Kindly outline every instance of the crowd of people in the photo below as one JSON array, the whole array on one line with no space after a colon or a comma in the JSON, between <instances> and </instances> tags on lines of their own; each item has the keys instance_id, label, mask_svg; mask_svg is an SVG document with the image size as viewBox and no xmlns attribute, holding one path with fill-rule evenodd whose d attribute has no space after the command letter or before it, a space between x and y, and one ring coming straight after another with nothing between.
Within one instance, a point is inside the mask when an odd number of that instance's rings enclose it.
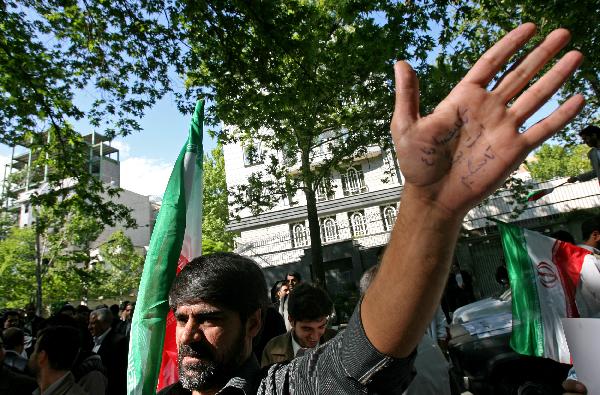
<instances>
[{"instance_id":1,"label":"crowd of people","mask_svg":"<svg viewBox=\"0 0 600 395\"><path fill-rule=\"evenodd\" d=\"M0 338L0 393L29 395L34 392L45 395L95 395L126 394L126 377L129 337L135 304L126 300L120 305L99 305L93 310L83 305L75 306L66 303L57 312L46 319L36 314L36 307L30 303L23 309L6 309L1 316L0 325L3 329Z\"/></svg>"}]
</instances>

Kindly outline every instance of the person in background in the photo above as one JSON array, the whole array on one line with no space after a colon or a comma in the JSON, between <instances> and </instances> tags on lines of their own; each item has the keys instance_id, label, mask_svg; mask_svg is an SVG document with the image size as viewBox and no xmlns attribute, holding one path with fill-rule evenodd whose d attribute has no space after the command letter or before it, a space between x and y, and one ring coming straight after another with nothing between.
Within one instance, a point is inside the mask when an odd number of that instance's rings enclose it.
<instances>
[{"instance_id":1,"label":"person in background","mask_svg":"<svg viewBox=\"0 0 600 395\"><path fill-rule=\"evenodd\" d=\"M302 282L302 278L300 274L297 272L290 272L292 273L287 273L286 278L287 283L289 287L289 291L292 291L296 285L300 284Z\"/></svg>"},{"instance_id":2,"label":"person in background","mask_svg":"<svg viewBox=\"0 0 600 395\"><path fill-rule=\"evenodd\" d=\"M39 388L32 394L37 395L88 395L76 382L74 377L70 370L75 362L80 349L80 340L79 333L76 328L61 326L49 326L39 332L33 353L30 357L29 363L29 367L35 375Z\"/></svg>"},{"instance_id":3,"label":"person in background","mask_svg":"<svg viewBox=\"0 0 600 395\"><path fill-rule=\"evenodd\" d=\"M14 370L18 373L29 374L27 367L28 362L27 358L23 357L23 354L25 346L25 336L22 329L14 327L5 329L2 333L4 340L5 353L4 364L9 368Z\"/></svg>"},{"instance_id":4,"label":"person in background","mask_svg":"<svg viewBox=\"0 0 600 395\"><path fill-rule=\"evenodd\" d=\"M306 283L301 283L289 295L289 317L291 328L288 332L272 339L268 342L262 354L261 365L263 367L276 363L286 362L326 342L334 337L338 333L327 327L328 317L332 314L333 304L330 298L324 290Z\"/></svg>"},{"instance_id":5,"label":"person in background","mask_svg":"<svg viewBox=\"0 0 600 395\"><path fill-rule=\"evenodd\" d=\"M588 181L596 177L600 183L600 128L594 125L589 125L581 130L579 134L584 143L588 145L591 149L588 153L589 160L592 167L591 171L575 176L569 178L567 182Z\"/></svg>"},{"instance_id":6,"label":"person in background","mask_svg":"<svg viewBox=\"0 0 600 395\"><path fill-rule=\"evenodd\" d=\"M9 369L4 365L5 351L2 336L0 336L0 394L15 395L31 395L33 391L37 388L37 384L35 380L29 376L17 373Z\"/></svg>"},{"instance_id":7,"label":"person in background","mask_svg":"<svg viewBox=\"0 0 600 395\"><path fill-rule=\"evenodd\" d=\"M128 343L127 337L123 336L112 329L113 316L109 309L99 309L91 312L90 317L89 328L94 340L94 346L92 350L100 356L103 364L105 366L108 380L108 387L107 394L116 395L120 395L126 393L126 382Z\"/></svg>"},{"instance_id":8,"label":"person in background","mask_svg":"<svg viewBox=\"0 0 600 395\"><path fill-rule=\"evenodd\" d=\"M26 318L25 325L25 329L28 330L32 337L35 338L39 329L41 329L45 321L45 319L41 317L36 314L36 308L34 303L29 303L25 306Z\"/></svg>"}]
</instances>

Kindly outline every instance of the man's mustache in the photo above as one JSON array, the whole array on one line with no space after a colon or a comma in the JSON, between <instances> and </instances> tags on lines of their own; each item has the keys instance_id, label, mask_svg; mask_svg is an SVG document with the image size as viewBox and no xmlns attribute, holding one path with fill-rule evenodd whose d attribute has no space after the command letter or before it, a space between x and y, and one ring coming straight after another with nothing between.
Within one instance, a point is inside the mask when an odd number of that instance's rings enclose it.
<instances>
[{"instance_id":1,"label":"man's mustache","mask_svg":"<svg viewBox=\"0 0 600 395\"><path fill-rule=\"evenodd\" d=\"M199 342L188 344L183 344L179 346L179 354L180 358L187 357L209 360L214 360L214 356L211 349L205 343Z\"/></svg>"}]
</instances>

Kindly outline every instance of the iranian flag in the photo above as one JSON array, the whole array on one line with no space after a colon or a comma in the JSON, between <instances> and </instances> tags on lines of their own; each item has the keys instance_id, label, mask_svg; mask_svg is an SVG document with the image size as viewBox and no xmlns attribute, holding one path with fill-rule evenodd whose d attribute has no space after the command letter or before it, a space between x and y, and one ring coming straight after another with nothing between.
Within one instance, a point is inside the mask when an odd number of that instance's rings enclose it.
<instances>
[{"instance_id":1,"label":"iranian flag","mask_svg":"<svg viewBox=\"0 0 600 395\"><path fill-rule=\"evenodd\" d=\"M589 299L589 291L600 285L596 257L589 251L571 244L548 237L542 234L503 223L498 223L508 270L512 294L513 329L510 344L515 351L521 354L549 358L562 363L570 363L570 355L561 322L562 318L579 317L585 308L585 315L593 314L595 301ZM584 307L580 302L587 299L588 305Z\"/></svg>"},{"instance_id":2,"label":"iranian flag","mask_svg":"<svg viewBox=\"0 0 600 395\"><path fill-rule=\"evenodd\" d=\"M152 235L141 278L135 312L133 317L129 348L129 354L127 380L128 395L154 394L158 390L177 381L177 351L175 343L175 319L168 305L168 292L177 273L193 258L201 254L202 196L202 131L204 102L198 101L190 126L188 139L177 159L170 177Z\"/></svg>"}]
</instances>

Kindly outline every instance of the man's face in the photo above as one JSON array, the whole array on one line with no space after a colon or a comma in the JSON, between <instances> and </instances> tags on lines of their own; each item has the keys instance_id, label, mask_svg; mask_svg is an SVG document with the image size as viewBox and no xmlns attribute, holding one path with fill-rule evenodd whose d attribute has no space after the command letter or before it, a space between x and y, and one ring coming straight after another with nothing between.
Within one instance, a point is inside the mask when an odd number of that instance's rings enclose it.
<instances>
[{"instance_id":1,"label":"man's face","mask_svg":"<svg viewBox=\"0 0 600 395\"><path fill-rule=\"evenodd\" d=\"M90 332L93 336L99 336L103 334L108 328L110 325L99 320L97 316L95 314L91 314L89 318L89 321L88 328Z\"/></svg>"},{"instance_id":2,"label":"man's face","mask_svg":"<svg viewBox=\"0 0 600 395\"><path fill-rule=\"evenodd\" d=\"M320 339L325 332L327 324L327 317L323 317L316 321L295 321L290 318L295 338L299 345L304 348L312 348L316 347Z\"/></svg>"},{"instance_id":3,"label":"man's face","mask_svg":"<svg viewBox=\"0 0 600 395\"><path fill-rule=\"evenodd\" d=\"M12 315L8 315L6 320L4 323L4 329L14 327L19 327L19 315L17 314L10 314Z\"/></svg>"},{"instance_id":4,"label":"man's face","mask_svg":"<svg viewBox=\"0 0 600 395\"><path fill-rule=\"evenodd\" d=\"M175 312L175 317L177 321L176 332L176 342L178 347L179 375L183 387L190 390L203 390L219 388L228 381L247 356L244 350L246 335L246 329L242 322L239 314L230 310L218 307L208 303L199 302L195 304L178 306Z\"/></svg>"},{"instance_id":5,"label":"man's face","mask_svg":"<svg viewBox=\"0 0 600 395\"><path fill-rule=\"evenodd\" d=\"M123 312L123 318L126 320L131 320L133 312L133 306L130 304L128 304Z\"/></svg>"},{"instance_id":6,"label":"man's face","mask_svg":"<svg viewBox=\"0 0 600 395\"><path fill-rule=\"evenodd\" d=\"M286 278L289 288L290 292L292 290L299 281L298 280L295 276L291 275L287 275L287 278Z\"/></svg>"},{"instance_id":7,"label":"man's face","mask_svg":"<svg viewBox=\"0 0 600 395\"><path fill-rule=\"evenodd\" d=\"M288 294L289 292L289 288L287 284L283 284L280 289L277 294L277 295L280 300L284 298L284 296Z\"/></svg>"}]
</instances>

